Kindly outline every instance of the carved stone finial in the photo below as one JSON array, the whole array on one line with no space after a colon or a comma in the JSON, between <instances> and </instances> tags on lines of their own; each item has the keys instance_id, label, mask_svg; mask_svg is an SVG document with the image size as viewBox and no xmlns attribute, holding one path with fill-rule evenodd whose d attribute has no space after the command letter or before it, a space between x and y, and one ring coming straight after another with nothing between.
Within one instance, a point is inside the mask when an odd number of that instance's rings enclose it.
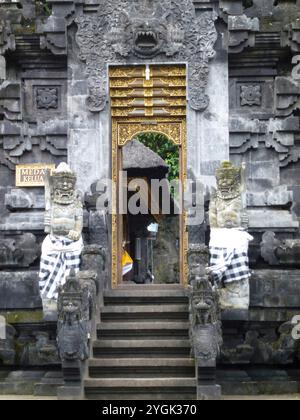
<instances>
[{"instance_id":1,"label":"carved stone finial","mask_svg":"<svg viewBox=\"0 0 300 420\"><path fill-rule=\"evenodd\" d=\"M58 307L58 327L57 338L60 357L62 361L81 360L85 360L88 356L88 326L84 310L86 306L84 300L84 291L73 269L64 286L60 288L59 292Z\"/></svg>"},{"instance_id":2,"label":"carved stone finial","mask_svg":"<svg viewBox=\"0 0 300 420\"><path fill-rule=\"evenodd\" d=\"M220 314L217 291L213 288L208 276L204 273L207 265L209 253L207 247L194 245L190 250L189 255L189 264L191 268L190 275L190 281L191 285L190 292L190 314L191 336L194 354L198 359L204 361L216 359L219 354L222 343L222 335L220 319Z\"/></svg>"}]
</instances>

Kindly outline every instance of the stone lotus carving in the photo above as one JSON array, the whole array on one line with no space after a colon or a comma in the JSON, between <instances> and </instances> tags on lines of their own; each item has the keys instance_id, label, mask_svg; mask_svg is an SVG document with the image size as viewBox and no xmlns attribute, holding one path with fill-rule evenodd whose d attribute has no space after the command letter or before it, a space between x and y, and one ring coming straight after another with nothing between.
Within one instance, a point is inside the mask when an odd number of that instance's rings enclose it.
<instances>
[{"instance_id":1,"label":"stone lotus carving","mask_svg":"<svg viewBox=\"0 0 300 420\"><path fill-rule=\"evenodd\" d=\"M41 88L37 88L36 95L37 108L40 109L44 109L48 110L52 108L53 109L57 109L58 107L58 97L59 93L58 88L54 88L40 87Z\"/></svg>"},{"instance_id":2,"label":"stone lotus carving","mask_svg":"<svg viewBox=\"0 0 300 420\"><path fill-rule=\"evenodd\" d=\"M135 61L155 58L159 62L164 62L168 59L179 61L189 61L189 83L190 87L189 98L191 107L201 111L206 109L209 104L209 99L206 93L209 71L209 62L215 55L214 45L217 39L217 33L214 22L218 16L212 11L204 11L197 17L192 0L170 0L133 2L126 0L118 0L114 2L102 0L97 13L93 14L79 14L75 21L78 27L76 38L80 51L80 59L86 63L86 70L88 78L89 90L88 106L91 111L96 112L101 111L105 108L107 101L107 86L108 82L107 69L107 64L116 62L121 63L133 58Z\"/></svg>"},{"instance_id":3,"label":"stone lotus carving","mask_svg":"<svg viewBox=\"0 0 300 420\"><path fill-rule=\"evenodd\" d=\"M260 106L262 102L262 90L260 85L244 85L246 86L241 86L241 106Z\"/></svg>"}]
</instances>

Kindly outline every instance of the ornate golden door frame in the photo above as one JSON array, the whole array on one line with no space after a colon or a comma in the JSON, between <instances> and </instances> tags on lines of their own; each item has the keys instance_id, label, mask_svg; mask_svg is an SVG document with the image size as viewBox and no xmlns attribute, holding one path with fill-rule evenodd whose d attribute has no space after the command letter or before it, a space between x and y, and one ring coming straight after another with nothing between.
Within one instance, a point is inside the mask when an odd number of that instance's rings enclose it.
<instances>
[{"instance_id":1,"label":"ornate golden door frame","mask_svg":"<svg viewBox=\"0 0 300 420\"><path fill-rule=\"evenodd\" d=\"M122 269L121 265L123 233L118 190L121 181L119 175L122 168L122 147L135 138L138 134L147 133L161 133L180 148L180 178L183 188L185 188L187 177L187 138L186 115L186 69L182 66L151 66L148 76L150 80L146 80L147 69L143 66L137 67L114 67L110 69L110 83L112 118L112 179L116 188L113 189L112 196L113 211L112 220L112 287L116 288L122 281ZM186 287L188 283L188 265L187 261L188 245L188 237L185 211L180 216L180 262L181 284ZM184 210L183 196L181 206ZM161 116L163 112L167 116Z\"/></svg>"}]
</instances>

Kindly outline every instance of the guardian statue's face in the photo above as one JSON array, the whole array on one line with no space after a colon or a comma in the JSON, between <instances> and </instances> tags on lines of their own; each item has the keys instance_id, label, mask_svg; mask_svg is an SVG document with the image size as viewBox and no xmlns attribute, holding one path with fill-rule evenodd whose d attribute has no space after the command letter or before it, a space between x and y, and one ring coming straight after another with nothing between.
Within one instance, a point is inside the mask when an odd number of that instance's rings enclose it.
<instances>
[{"instance_id":1,"label":"guardian statue's face","mask_svg":"<svg viewBox=\"0 0 300 420\"><path fill-rule=\"evenodd\" d=\"M60 204L66 205L70 204L74 201L75 193L75 184L72 180L66 179L60 179L55 182L55 184L53 194L53 199L55 203Z\"/></svg>"},{"instance_id":2,"label":"guardian statue's face","mask_svg":"<svg viewBox=\"0 0 300 420\"><path fill-rule=\"evenodd\" d=\"M231 177L227 176L229 177L224 177L220 178L217 180L218 184L218 188L221 192L225 194L233 191L239 186L238 181L235 177Z\"/></svg>"}]
</instances>

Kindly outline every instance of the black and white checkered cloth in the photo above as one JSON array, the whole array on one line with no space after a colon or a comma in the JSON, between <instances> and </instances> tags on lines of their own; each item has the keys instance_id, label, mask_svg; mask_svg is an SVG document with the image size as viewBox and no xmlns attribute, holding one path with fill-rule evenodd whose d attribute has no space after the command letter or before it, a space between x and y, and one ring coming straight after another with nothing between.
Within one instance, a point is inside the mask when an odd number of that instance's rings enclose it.
<instances>
[{"instance_id":1,"label":"black and white checkered cloth","mask_svg":"<svg viewBox=\"0 0 300 420\"><path fill-rule=\"evenodd\" d=\"M57 289L59 285L63 285L73 269L78 272L80 268L82 247L82 240L75 242L65 238L60 238L48 235L43 244L39 278L40 292L43 299L57 299L58 295Z\"/></svg>"},{"instance_id":2,"label":"black and white checkered cloth","mask_svg":"<svg viewBox=\"0 0 300 420\"><path fill-rule=\"evenodd\" d=\"M228 283L235 282L251 278L250 277L249 260L247 252L240 252L237 250L229 250L225 248L210 247L210 252L211 256L210 263L210 269L212 273L215 283Z\"/></svg>"}]
</instances>

